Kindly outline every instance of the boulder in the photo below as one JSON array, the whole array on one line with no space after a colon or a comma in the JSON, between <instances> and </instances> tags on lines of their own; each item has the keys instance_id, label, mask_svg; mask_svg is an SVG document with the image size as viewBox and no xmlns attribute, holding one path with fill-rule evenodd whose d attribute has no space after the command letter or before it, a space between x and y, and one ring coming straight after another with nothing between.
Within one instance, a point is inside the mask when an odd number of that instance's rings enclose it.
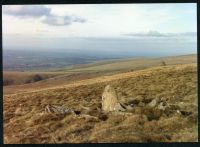
<instances>
[{"instance_id":1,"label":"boulder","mask_svg":"<svg viewBox=\"0 0 200 147\"><path fill-rule=\"evenodd\" d=\"M115 111L123 111L125 110L119 102L117 94L113 87L112 87L109 85L107 85L104 90L103 94L102 95L102 110L106 112Z\"/></svg>"},{"instance_id":2,"label":"boulder","mask_svg":"<svg viewBox=\"0 0 200 147\"><path fill-rule=\"evenodd\" d=\"M50 104L45 107L45 112L48 113L64 114L75 114L80 113L78 111L74 111L73 109L65 107L61 105L58 105Z\"/></svg>"},{"instance_id":3,"label":"boulder","mask_svg":"<svg viewBox=\"0 0 200 147\"><path fill-rule=\"evenodd\" d=\"M154 99L147 105L152 108L156 106L157 106L158 102L158 101L157 97L156 99Z\"/></svg>"}]
</instances>

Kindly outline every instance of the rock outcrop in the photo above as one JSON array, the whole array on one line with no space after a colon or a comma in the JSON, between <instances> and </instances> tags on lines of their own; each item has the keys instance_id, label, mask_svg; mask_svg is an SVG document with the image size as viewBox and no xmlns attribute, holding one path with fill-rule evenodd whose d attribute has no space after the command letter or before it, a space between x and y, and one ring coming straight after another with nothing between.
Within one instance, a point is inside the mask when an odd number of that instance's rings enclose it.
<instances>
[{"instance_id":1,"label":"rock outcrop","mask_svg":"<svg viewBox=\"0 0 200 147\"><path fill-rule=\"evenodd\" d=\"M109 85L107 85L104 90L103 94L102 95L102 110L106 112L115 111L125 111L125 107L124 109L123 106L119 103L117 94L115 90Z\"/></svg>"}]
</instances>

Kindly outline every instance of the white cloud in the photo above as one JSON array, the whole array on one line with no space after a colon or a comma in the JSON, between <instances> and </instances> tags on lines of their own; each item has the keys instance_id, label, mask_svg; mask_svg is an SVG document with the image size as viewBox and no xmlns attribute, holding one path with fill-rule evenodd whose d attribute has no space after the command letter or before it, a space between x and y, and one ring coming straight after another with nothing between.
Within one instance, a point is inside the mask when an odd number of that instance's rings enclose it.
<instances>
[{"instance_id":1,"label":"white cloud","mask_svg":"<svg viewBox=\"0 0 200 147\"><path fill-rule=\"evenodd\" d=\"M123 35L134 37L189 37L187 36L192 37L197 37L197 33L195 32L191 32L175 33L163 33L156 31L150 31L146 32L142 32L134 33L125 34Z\"/></svg>"},{"instance_id":2,"label":"white cloud","mask_svg":"<svg viewBox=\"0 0 200 147\"><path fill-rule=\"evenodd\" d=\"M19 5L15 6L4 6L3 9L3 13L9 15L16 17L18 17L22 19L33 18L42 18L42 20L41 22L49 25L56 26L60 26L69 25L73 23L73 22L77 22L82 23L86 22L86 20L80 17L74 16L69 15L59 16L52 14L51 13L52 8L50 6L49 8L41 5L24 5L18 6Z\"/></svg>"},{"instance_id":3,"label":"white cloud","mask_svg":"<svg viewBox=\"0 0 200 147\"><path fill-rule=\"evenodd\" d=\"M67 16L62 16L48 15L50 16L45 16L45 17L42 21L43 23L54 26L60 26L69 25L73 23L74 22L85 23L86 21L85 19L77 17Z\"/></svg>"},{"instance_id":4,"label":"white cloud","mask_svg":"<svg viewBox=\"0 0 200 147\"><path fill-rule=\"evenodd\" d=\"M53 27L55 35L56 37L63 36L63 31L68 33L64 33L67 37L71 36L84 37L92 36L97 37L111 37L115 36L119 37L122 34L127 34L131 32L142 32L152 30L164 31L162 28L166 26L169 22L173 22L177 18L177 14L173 14L171 11L173 4L157 5L133 4L132 5L128 4L118 5L120 4L103 4L101 5L58 5L36 6L3 6L4 10L8 14L12 14L15 16L29 16L41 16L41 19L39 19L36 26L42 28L43 26L42 22L51 25L60 25L58 26L68 25L75 21L76 22L85 22L86 19L88 23L82 24L74 24L68 28L64 27L58 28ZM34 28L34 26L30 24L28 20L24 21L20 19L14 21L11 19L7 21L6 17L10 17L3 14L3 24L8 24L9 22L11 27L16 29L11 31L21 30L23 35L23 29L26 27L30 27ZM170 32L172 29L165 29L164 32ZM51 29L51 28L45 25L46 29ZM34 32L30 34L37 34L37 32L32 31ZM9 31L10 30L3 30L4 32ZM179 28L175 28L179 31ZM188 30L182 30L184 32Z\"/></svg>"},{"instance_id":5,"label":"white cloud","mask_svg":"<svg viewBox=\"0 0 200 147\"><path fill-rule=\"evenodd\" d=\"M80 44L79 46L83 45L84 39L80 40L80 38L96 38L96 40L104 38L104 41L109 39L115 38L128 39L133 36L140 38L138 42L142 43L142 38L149 36L157 36L158 42L164 42L159 38L163 38L160 36L176 36L176 40L180 40L180 42L184 39L184 42L194 40L193 35L189 33L185 34L189 38L182 38L177 35L182 33L182 37L185 32L196 32L196 24L195 11L193 11L193 6L188 7L188 4L183 5L175 4L137 4L102 4L100 5L46 5L37 8L39 12L35 12L36 9L29 9L27 8L22 11L21 7L11 6L3 6L4 12L2 16L3 36L4 37L8 34L17 34L23 36L20 38L30 38L29 41L31 45L31 38L38 38L44 40L47 38L51 38L49 42L53 43L51 40L62 38L78 38L79 42L74 43L75 45ZM20 19L19 15L28 17L27 13L30 15L30 19ZM39 46L41 41L36 42L37 39L33 42ZM145 42L151 42L156 40L147 40L146 38ZM70 42L66 45L70 47ZM157 30L153 32L149 30ZM62 47L65 42L63 40ZM57 47L59 43L55 43ZM123 34L130 34L128 36Z\"/></svg>"},{"instance_id":6,"label":"white cloud","mask_svg":"<svg viewBox=\"0 0 200 147\"><path fill-rule=\"evenodd\" d=\"M15 5L17 6L10 5L12 6L6 5L8 6L3 6L3 13L8 15L12 15L16 17L40 17L46 15L46 16L50 14L51 9L40 5L35 6L31 5Z\"/></svg>"}]
</instances>

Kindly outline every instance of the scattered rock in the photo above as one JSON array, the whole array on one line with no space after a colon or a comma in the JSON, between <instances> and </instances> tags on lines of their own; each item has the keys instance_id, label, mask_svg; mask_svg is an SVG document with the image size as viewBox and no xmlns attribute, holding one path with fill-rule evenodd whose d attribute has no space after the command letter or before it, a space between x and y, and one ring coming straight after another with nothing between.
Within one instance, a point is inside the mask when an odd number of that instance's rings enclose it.
<instances>
[{"instance_id":1,"label":"scattered rock","mask_svg":"<svg viewBox=\"0 0 200 147\"><path fill-rule=\"evenodd\" d=\"M125 110L120 103L119 103L117 94L115 90L109 85L107 85L104 90L103 94L102 95L102 110L106 112L113 111L123 111Z\"/></svg>"},{"instance_id":2,"label":"scattered rock","mask_svg":"<svg viewBox=\"0 0 200 147\"><path fill-rule=\"evenodd\" d=\"M45 107L45 111L46 113L50 113L65 114L73 114L77 115L81 113L78 111L74 111L73 109L64 107L65 106L55 105L48 105Z\"/></svg>"},{"instance_id":3,"label":"scattered rock","mask_svg":"<svg viewBox=\"0 0 200 147\"><path fill-rule=\"evenodd\" d=\"M114 109L112 110L117 111L125 111L126 109L122 104L118 103L114 106Z\"/></svg>"},{"instance_id":4,"label":"scattered rock","mask_svg":"<svg viewBox=\"0 0 200 147\"><path fill-rule=\"evenodd\" d=\"M177 113L180 114L181 113L180 110L177 110Z\"/></svg>"},{"instance_id":5,"label":"scattered rock","mask_svg":"<svg viewBox=\"0 0 200 147\"><path fill-rule=\"evenodd\" d=\"M158 104L158 99L156 98L152 100L148 105L150 107L152 108L157 106L156 105Z\"/></svg>"},{"instance_id":6,"label":"scattered rock","mask_svg":"<svg viewBox=\"0 0 200 147\"><path fill-rule=\"evenodd\" d=\"M158 105L158 109L163 110L167 109L166 108L166 104L163 102L162 102Z\"/></svg>"},{"instance_id":7,"label":"scattered rock","mask_svg":"<svg viewBox=\"0 0 200 147\"><path fill-rule=\"evenodd\" d=\"M129 111L134 109L133 106L129 105L125 107L127 108L126 109Z\"/></svg>"},{"instance_id":8,"label":"scattered rock","mask_svg":"<svg viewBox=\"0 0 200 147\"><path fill-rule=\"evenodd\" d=\"M128 104L131 105L138 105L140 101L140 100L133 98L129 98L127 101Z\"/></svg>"},{"instance_id":9,"label":"scattered rock","mask_svg":"<svg viewBox=\"0 0 200 147\"><path fill-rule=\"evenodd\" d=\"M125 112L115 111L117 112L112 112L112 114L117 115L130 116L132 116L134 114L129 112Z\"/></svg>"},{"instance_id":10,"label":"scattered rock","mask_svg":"<svg viewBox=\"0 0 200 147\"><path fill-rule=\"evenodd\" d=\"M167 101L167 99L163 97L162 96L160 100L162 101L160 102L163 102Z\"/></svg>"}]
</instances>

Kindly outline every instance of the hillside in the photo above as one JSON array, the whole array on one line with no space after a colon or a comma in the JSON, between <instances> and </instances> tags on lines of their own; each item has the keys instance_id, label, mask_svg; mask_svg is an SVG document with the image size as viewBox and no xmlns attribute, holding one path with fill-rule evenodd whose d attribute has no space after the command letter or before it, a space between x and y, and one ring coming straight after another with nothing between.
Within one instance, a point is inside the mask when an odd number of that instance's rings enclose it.
<instances>
[{"instance_id":1,"label":"hillside","mask_svg":"<svg viewBox=\"0 0 200 147\"><path fill-rule=\"evenodd\" d=\"M125 71L129 71L138 70L150 67L158 66L162 65L163 60L167 65L181 64L196 63L197 61L197 56L196 54L192 54L190 55L174 56L155 58L140 57L136 58L120 59L119 59L103 61L99 61L95 63L79 65L80 66L75 66L75 67L71 69L67 69L66 71L79 71L83 72L92 71L99 71L97 72L103 71L116 72Z\"/></svg>"},{"instance_id":2,"label":"hillside","mask_svg":"<svg viewBox=\"0 0 200 147\"><path fill-rule=\"evenodd\" d=\"M29 84L32 83L44 80L54 77L65 74L66 76L66 72L10 72L6 71L4 72L3 73L3 84L4 86L15 85Z\"/></svg>"},{"instance_id":3,"label":"hillside","mask_svg":"<svg viewBox=\"0 0 200 147\"><path fill-rule=\"evenodd\" d=\"M197 93L197 66L194 62L193 64L159 66L141 70L96 77L63 84L52 87L35 89L32 87L24 91L19 91L13 95L4 95L3 103L4 107L3 117L4 125L4 143L90 143L105 142L109 143L141 142L194 142L198 141L198 127L197 122L198 118ZM116 89L121 102L134 105L132 110L126 113L103 113L101 110L101 97L104 87L109 84ZM49 113L45 112L46 106L54 104L75 110L81 114L80 116L75 116L71 114L63 114ZM170 107L163 110L155 108L149 108L147 104L156 98L159 98Z\"/></svg>"},{"instance_id":4,"label":"hillside","mask_svg":"<svg viewBox=\"0 0 200 147\"><path fill-rule=\"evenodd\" d=\"M150 67L163 66L163 62L167 65L185 64L196 63L197 63L197 55L193 54L194 55L175 56L173 57L151 58L132 58L128 59L108 60L94 63L90 64L85 64L77 66L71 69L60 69L59 71L39 72L4 72L4 76L3 80L6 82L7 81L13 81L12 83L8 83L6 86L4 83L4 89L3 87L4 94L12 94L16 93L25 92L32 90L51 88L56 86L60 86L72 83L81 80L89 79L101 76L105 76L112 75L120 73L135 71L145 69ZM35 75L38 75L42 77L42 80L36 81L33 80ZM31 81L28 84L27 81Z\"/></svg>"}]
</instances>

